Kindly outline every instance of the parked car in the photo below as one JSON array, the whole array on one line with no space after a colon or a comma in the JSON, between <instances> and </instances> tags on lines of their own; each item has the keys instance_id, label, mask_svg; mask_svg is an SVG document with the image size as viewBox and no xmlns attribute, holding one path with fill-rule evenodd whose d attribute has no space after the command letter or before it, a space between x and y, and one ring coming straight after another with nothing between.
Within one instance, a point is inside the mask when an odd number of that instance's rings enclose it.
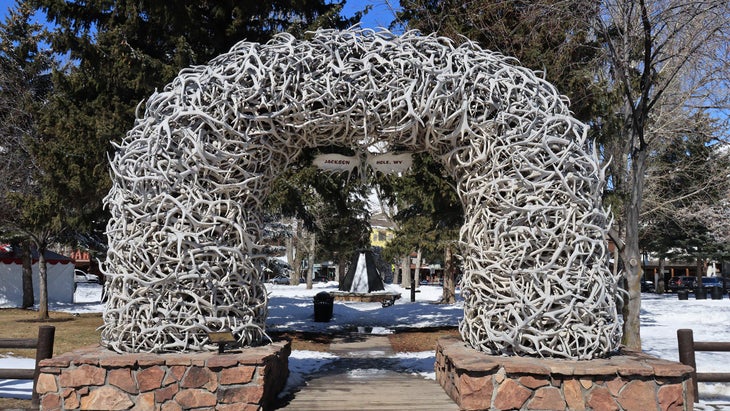
<instances>
[{"instance_id":1,"label":"parked car","mask_svg":"<svg viewBox=\"0 0 730 411\"><path fill-rule=\"evenodd\" d=\"M273 273L273 275L278 276L290 277L293 270L290 265L276 257L269 257L266 262L264 269L265 271Z\"/></svg>"},{"instance_id":2,"label":"parked car","mask_svg":"<svg viewBox=\"0 0 730 411\"><path fill-rule=\"evenodd\" d=\"M641 292L654 292L655 290L654 283L651 281L645 280L641 280Z\"/></svg>"},{"instance_id":3,"label":"parked car","mask_svg":"<svg viewBox=\"0 0 730 411\"><path fill-rule=\"evenodd\" d=\"M99 278L93 275L88 274L81 270L75 268L74 273L74 281L77 283L99 283Z\"/></svg>"},{"instance_id":4,"label":"parked car","mask_svg":"<svg viewBox=\"0 0 730 411\"><path fill-rule=\"evenodd\" d=\"M719 287L725 289L725 283L723 278L717 277L702 277L702 283L703 287L709 288L714 287Z\"/></svg>"},{"instance_id":5,"label":"parked car","mask_svg":"<svg viewBox=\"0 0 730 411\"><path fill-rule=\"evenodd\" d=\"M696 277L692 276L676 276L669 279L668 284L668 290L671 292L676 292L680 290L693 290L696 286Z\"/></svg>"},{"instance_id":6,"label":"parked car","mask_svg":"<svg viewBox=\"0 0 730 411\"><path fill-rule=\"evenodd\" d=\"M290 281L288 277L283 275L278 275L268 280L268 282L274 284L289 285Z\"/></svg>"}]
</instances>

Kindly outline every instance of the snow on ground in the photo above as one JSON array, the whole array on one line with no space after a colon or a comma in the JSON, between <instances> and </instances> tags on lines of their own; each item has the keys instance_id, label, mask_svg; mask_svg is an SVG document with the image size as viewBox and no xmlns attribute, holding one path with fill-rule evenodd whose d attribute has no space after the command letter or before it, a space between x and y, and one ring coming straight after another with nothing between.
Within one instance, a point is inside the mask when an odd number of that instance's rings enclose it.
<instances>
[{"instance_id":1,"label":"snow on ground","mask_svg":"<svg viewBox=\"0 0 730 411\"><path fill-rule=\"evenodd\" d=\"M305 286L266 285L269 295L269 313L266 329L273 331L299 331L332 332L363 330L377 334L386 334L402 328L456 326L462 316L463 302L459 299L455 305L434 304L441 297L441 286L420 286L415 303L410 303L410 291L395 285L387 285L389 291L401 293L402 297L391 307L382 307L380 303L335 302L331 322L313 322L313 297L320 292L337 290L337 283L317 283L308 291ZM730 299L716 300L695 300L692 294L688 300L678 300L676 294L657 295L653 294L642 294L641 333L643 350L649 354L672 361L678 361L676 329L693 328L695 341L730 341ZM294 350L290 358L290 374L286 391L301 385L309 375L332 364L338 358L329 353ZM50 310L81 313L102 311L99 285L81 283L76 291L74 304L50 304ZM396 354L389 358L397 363L399 369L433 379L434 352ZM700 372L730 372L730 353L697 352L696 358ZM699 383L701 405L730 401L730 384L711 384ZM0 397L30 398L31 383L25 381L0 380ZM0 368L33 368L33 359L0 358Z\"/></svg>"},{"instance_id":2,"label":"snow on ground","mask_svg":"<svg viewBox=\"0 0 730 411\"><path fill-rule=\"evenodd\" d=\"M694 341L730 341L730 299L726 297L722 300L695 300L693 294L686 300L679 300L676 294L657 295L653 294L642 294L641 323L641 331L642 351L657 357L673 361L679 361L678 350L677 329L692 329ZM702 372L730 372L730 352L696 352L697 371ZM730 383L699 383L699 396L704 401L721 401L727 403L730 399Z\"/></svg>"},{"instance_id":3,"label":"snow on ground","mask_svg":"<svg viewBox=\"0 0 730 411\"><path fill-rule=\"evenodd\" d=\"M453 305L444 306L434 303L440 299L442 290L439 286L421 286L416 294L416 303L410 303L410 291L395 285L386 285L386 291L401 293L401 298L397 300L393 306L385 308L379 303L335 302L333 309L333 318L329 323L313 322L313 297L320 292L337 291L337 282L315 284L312 290L306 290L305 286L267 285L269 292L269 315L267 321L267 330L278 331L290 330L332 332L354 330L358 327L375 327L377 333L382 333L401 328L414 328L449 326L456 326L463 313L463 303L460 301Z\"/></svg>"},{"instance_id":4,"label":"snow on ground","mask_svg":"<svg viewBox=\"0 0 730 411\"><path fill-rule=\"evenodd\" d=\"M33 380L4 380L0 379L0 397L13 398L30 399L32 394L33 384ZM12 369L16 368L25 369L32 369L35 365L35 360L27 358L17 358L10 356L6 356L0 355L0 368L8 368Z\"/></svg>"}]
</instances>

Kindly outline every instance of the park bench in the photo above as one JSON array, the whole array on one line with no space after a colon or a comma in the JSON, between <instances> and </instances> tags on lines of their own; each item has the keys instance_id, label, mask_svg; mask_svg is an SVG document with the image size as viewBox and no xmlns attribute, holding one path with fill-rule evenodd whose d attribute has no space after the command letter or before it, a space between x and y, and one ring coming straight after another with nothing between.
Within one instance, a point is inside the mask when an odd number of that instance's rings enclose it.
<instances>
[{"instance_id":1,"label":"park bench","mask_svg":"<svg viewBox=\"0 0 730 411\"><path fill-rule=\"evenodd\" d=\"M34 369L0 369L0 379L12 379L33 380L32 404L35 408L39 406L39 396L36 389L36 386L40 372L39 363L43 360L52 357L55 331L55 327L51 326L39 326L38 338L22 339L0 339L0 349L36 349L36 354L35 365Z\"/></svg>"},{"instance_id":2,"label":"park bench","mask_svg":"<svg viewBox=\"0 0 730 411\"><path fill-rule=\"evenodd\" d=\"M395 301L401 297L401 295L400 294L397 294L393 295L387 295L381 300L382 307L388 307L394 305Z\"/></svg>"},{"instance_id":3,"label":"park bench","mask_svg":"<svg viewBox=\"0 0 730 411\"><path fill-rule=\"evenodd\" d=\"M708 342L694 341L693 333L693 329L677 329L679 359L680 363L687 365L693 368L692 376L694 396L694 402L699 402L698 389L698 382L730 382L730 372L715 373L705 372L697 372L695 356L695 352L699 351L712 352L730 352L730 342Z\"/></svg>"}]
</instances>

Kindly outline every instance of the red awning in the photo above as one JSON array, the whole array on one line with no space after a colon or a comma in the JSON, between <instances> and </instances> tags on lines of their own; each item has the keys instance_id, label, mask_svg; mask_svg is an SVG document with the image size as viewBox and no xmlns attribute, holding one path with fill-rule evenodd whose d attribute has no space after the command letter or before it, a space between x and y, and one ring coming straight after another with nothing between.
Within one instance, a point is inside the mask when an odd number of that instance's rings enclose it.
<instances>
[{"instance_id":1,"label":"red awning","mask_svg":"<svg viewBox=\"0 0 730 411\"><path fill-rule=\"evenodd\" d=\"M2 244L0 247L0 263L7 264L22 264L22 255L19 247L12 247L7 244ZM70 264L74 261L67 257L52 251L47 250L44 254L47 263L52 264ZM36 249L31 250L33 264L37 263L39 255Z\"/></svg>"}]
</instances>

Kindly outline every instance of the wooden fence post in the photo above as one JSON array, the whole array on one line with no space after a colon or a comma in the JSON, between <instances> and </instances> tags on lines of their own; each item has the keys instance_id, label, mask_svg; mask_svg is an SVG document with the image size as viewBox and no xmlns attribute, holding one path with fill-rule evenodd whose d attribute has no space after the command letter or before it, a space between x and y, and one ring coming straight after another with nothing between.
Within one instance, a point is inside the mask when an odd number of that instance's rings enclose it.
<instances>
[{"instance_id":1,"label":"wooden fence post","mask_svg":"<svg viewBox=\"0 0 730 411\"><path fill-rule=\"evenodd\" d=\"M39 364L41 360L51 358L53 354L53 350L55 334L55 327L45 325L47 326L40 326L38 334L38 342L36 350L36 358L33 382L32 403L33 406L39 406L40 400L36 387L40 372L40 368Z\"/></svg>"},{"instance_id":2,"label":"wooden fence post","mask_svg":"<svg viewBox=\"0 0 730 411\"><path fill-rule=\"evenodd\" d=\"M692 374L693 391L694 397L694 402L699 402L698 388L698 384L696 366L693 332L691 329L677 329L678 349L680 363L690 366L693 369Z\"/></svg>"}]
</instances>

